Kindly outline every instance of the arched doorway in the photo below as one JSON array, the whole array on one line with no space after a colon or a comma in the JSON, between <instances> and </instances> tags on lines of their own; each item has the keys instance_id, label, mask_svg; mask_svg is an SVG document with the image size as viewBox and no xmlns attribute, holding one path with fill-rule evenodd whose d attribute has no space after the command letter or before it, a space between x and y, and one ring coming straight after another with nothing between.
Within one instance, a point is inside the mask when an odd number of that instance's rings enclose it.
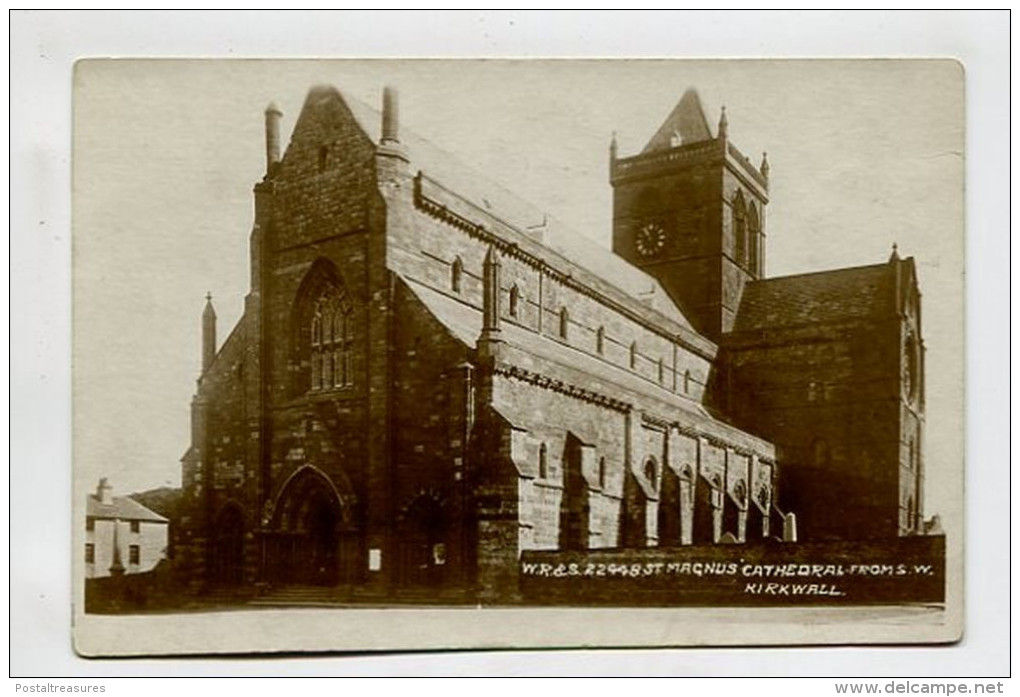
<instances>
[{"instance_id":1,"label":"arched doorway","mask_svg":"<svg viewBox=\"0 0 1020 697\"><path fill-rule=\"evenodd\" d=\"M279 495L271 537L268 541L267 576L275 583L330 586L350 580L356 555L356 550L349 522L350 517L333 486L323 474L314 468L306 467L293 476Z\"/></svg>"},{"instance_id":2,"label":"arched doorway","mask_svg":"<svg viewBox=\"0 0 1020 697\"><path fill-rule=\"evenodd\" d=\"M447 557L447 520L444 498L434 493L430 492L417 495L402 511L398 520L398 580L402 585L425 586L440 586L444 580Z\"/></svg>"},{"instance_id":3,"label":"arched doorway","mask_svg":"<svg viewBox=\"0 0 1020 697\"><path fill-rule=\"evenodd\" d=\"M239 586L243 580L244 534L245 530L244 517L240 507L234 504L228 504L220 512L216 519L214 530L214 538L210 567L213 584L220 586Z\"/></svg>"}]
</instances>

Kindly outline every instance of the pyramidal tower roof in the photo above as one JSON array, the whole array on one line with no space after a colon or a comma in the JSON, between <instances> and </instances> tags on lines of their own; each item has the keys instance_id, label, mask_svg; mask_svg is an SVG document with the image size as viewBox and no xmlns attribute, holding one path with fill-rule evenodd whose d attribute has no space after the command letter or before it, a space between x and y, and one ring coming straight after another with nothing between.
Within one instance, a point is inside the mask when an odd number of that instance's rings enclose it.
<instances>
[{"instance_id":1,"label":"pyramidal tower roof","mask_svg":"<svg viewBox=\"0 0 1020 697\"><path fill-rule=\"evenodd\" d=\"M713 138L699 95L695 89L689 88L685 92L671 113L645 147L642 153L674 147L679 137L679 144L686 144L710 140Z\"/></svg>"}]
</instances>

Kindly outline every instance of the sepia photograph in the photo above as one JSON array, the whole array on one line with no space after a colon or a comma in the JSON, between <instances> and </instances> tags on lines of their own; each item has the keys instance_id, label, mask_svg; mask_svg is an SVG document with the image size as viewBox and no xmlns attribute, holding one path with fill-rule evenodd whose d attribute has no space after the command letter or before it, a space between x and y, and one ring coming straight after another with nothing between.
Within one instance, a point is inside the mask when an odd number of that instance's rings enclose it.
<instances>
[{"instance_id":1,"label":"sepia photograph","mask_svg":"<svg viewBox=\"0 0 1020 697\"><path fill-rule=\"evenodd\" d=\"M73 169L74 632L83 656L437 648L953 642L961 637L963 615L963 272L964 74L956 61L420 60L416 61L86 60L75 65Z\"/></svg>"}]
</instances>

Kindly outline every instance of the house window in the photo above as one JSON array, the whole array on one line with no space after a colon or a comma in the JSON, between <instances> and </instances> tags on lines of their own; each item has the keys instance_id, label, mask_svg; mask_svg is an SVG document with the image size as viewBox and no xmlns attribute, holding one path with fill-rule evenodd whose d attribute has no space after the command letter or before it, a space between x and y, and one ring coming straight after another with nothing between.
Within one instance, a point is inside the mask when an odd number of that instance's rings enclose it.
<instances>
[{"instance_id":1,"label":"house window","mask_svg":"<svg viewBox=\"0 0 1020 697\"><path fill-rule=\"evenodd\" d=\"M353 380L351 360L353 347L350 310L338 298L334 289L327 289L316 303L311 322L311 386L313 390L324 390L341 387L349 386Z\"/></svg>"},{"instance_id":2,"label":"house window","mask_svg":"<svg viewBox=\"0 0 1020 697\"><path fill-rule=\"evenodd\" d=\"M140 562L140 549L139 545L129 545L129 564L134 565L138 565Z\"/></svg>"},{"instance_id":3,"label":"house window","mask_svg":"<svg viewBox=\"0 0 1020 697\"><path fill-rule=\"evenodd\" d=\"M90 543L85 543L85 562L90 564L95 562L95 548L94 544Z\"/></svg>"},{"instance_id":4,"label":"house window","mask_svg":"<svg viewBox=\"0 0 1020 697\"><path fill-rule=\"evenodd\" d=\"M515 285L510 289L509 298L509 315L514 318L519 317L519 312L520 292L517 286Z\"/></svg>"},{"instance_id":5,"label":"house window","mask_svg":"<svg viewBox=\"0 0 1020 697\"><path fill-rule=\"evenodd\" d=\"M92 518L87 518L86 523L86 531L94 531L95 527L95 520Z\"/></svg>"},{"instance_id":6,"label":"house window","mask_svg":"<svg viewBox=\"0 0 1020 697\"><path fill-rule=\"evenodd\" d=\"M130 523L130 531L133 533L140 533L140 521L136 520L132 520Z\"/></svg>"},{"instance_id":7,"label":"house window","mask_svg":"<svg viewBox=\"0 0 1020 697\"><path fill-rule=\"evenodd\" d=\"M538 474L539 478L544 479L548 477L548 464L547 447L544 443L540 445L539 454L539 463Z\"/></svg>"},{"instance_id":8,"label":"house window","mask_svg":"<svg viewBox=\"0 0 1020 697\"><path fill-rule=\"evenodd\" d=\"M320 173L326 170L328 162L328 157L329 151L328 146L320 146L318 154L318 169Z\"/></svg>"},{"instance_id":9,"label":"house window","mask_svg":"<svg viewBox=\"0 0 1020 697\"><path fill-rule=\"evenodd\" d=\"M561 339L566 340L568 339L569 329L569 314L567 308L563 307L560 311L559 324L559 334Z\"/></svg>"},{"instance_id":10,"label":"house window","mask_svg":"<svg viewBox=\"0 0 1020 697\"><path fill-rule=\"evenodd\" d=\"M604 349L605 335L604 328L600 326L596 333L596 350L599 355L604 355Z\"/></svg>"},{"instance_id":11,"label":"house window","mask_svg":"<svg viewBox=\"0 0 1020 697\"><path fill-rule=\"evenodd\" d=\"M456 293L460 293L462 289L463 263L461 259L458 256L454 261L451 267L451 289Z\"/></svg>"}]
</instances>

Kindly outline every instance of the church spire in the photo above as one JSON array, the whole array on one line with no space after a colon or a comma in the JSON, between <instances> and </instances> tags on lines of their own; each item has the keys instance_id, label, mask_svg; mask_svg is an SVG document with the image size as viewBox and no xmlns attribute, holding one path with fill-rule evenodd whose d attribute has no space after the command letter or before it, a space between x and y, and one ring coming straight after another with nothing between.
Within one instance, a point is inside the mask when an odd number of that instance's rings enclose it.
<instances>
[{"instance_id":1,"label":"church spire","mask_svg":"<svg viewBox=\"0 0 1020 697\"><path fill-rule=\"evenodd\" d=\"M892 251L889 259L889 263L893 263L900 260L900 257L898 253L898 246L895 241L892 245Z\"/></svg>"},{"instance_id":2,"label":"church spire","mask_svg":"<svg viewBox=\"0 0 1020 697\"><path fill-rule=\"evenodd\" d=\"M718 125L717 136L719 140L724 141L728 138L728 122L725 105L723 105L721 109L721 113Z\"/></svg>"},{"instance_id":3,"label":"church spire","mask_svg":"<svg viewBox=\"0 0 1020 697\"><path fill-rule=\"evenodd\" d=\"M675 107L642 151L642 154L676 147L677 145L711 141L713 136L697 91L692 88L686 90Z\"/></svg>"},{"instance_id":4,"label":"church spire","mask_svg":"<svg viewBox=\"0 0 1020 697\"><path fill-rule=\"evenodd\" d=\"M216 325L217 317L213 306L211 293L207 291L206 302L202 317L202 372L205 373L212 364L216 354Z\"/></svg>"},{"instance_id":5,"label":"church spire","mask_svg":"<svg viewBox=\"0 0 1020 697\"><path fill-rule=\"evenodd\" d=\"M266 168L267 174L271 174L281 158L280 123L282 116L282 112L275 102L271 102L265 109L264 115L266 150Z\"/></svg>"},{"instance_id":6,"label":"church spire","mask_svg":"<svg viewBox=\"0 0 1020 697\"><path fill-rule=\"evenodd\" d=\"M618 149L617 134L615 130L612 132L612 136L610 146L610 160L615 161L618 156Z\"/></svg>"},{"instance_id":7,"label":"church spire","mask_svg":"<svg viewBox=\"0 0 1020 697\"><path fill-rule=\"evenodd\" d=\"M383 90L381 121L381 134L377 153L382 159L381 179L388 181L402 173L406 173L406 165L409 161L408 152L400 140L399 105L399 96L396 87L386 85Z\"/></svg>"},{"instance_id":8,"label":"church spire","mask_svg":"<svg viewBox=\"0 0 1020 697\"><path fill-rule=\"evenodd\" d=\"M386 85L383 92L382 125L381 144L394 144L400 142L399 135L399 106L398 93L395 87Z\"/></svg>"}]
</instances>

